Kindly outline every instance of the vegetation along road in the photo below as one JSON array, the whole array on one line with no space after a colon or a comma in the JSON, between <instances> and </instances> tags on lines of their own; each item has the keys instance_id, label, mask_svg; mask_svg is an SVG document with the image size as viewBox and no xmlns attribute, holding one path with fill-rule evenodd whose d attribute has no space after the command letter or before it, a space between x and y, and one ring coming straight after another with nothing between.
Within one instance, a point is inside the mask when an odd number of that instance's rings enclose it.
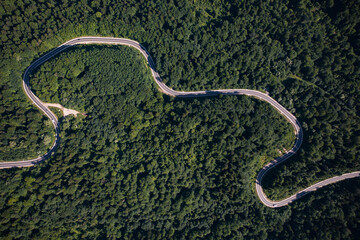
<instances>
[{"instance_id":1,"label":"vegetation along road","mask_svg":"<svg viewBox=\"0 0 360 240\"><path fill-rule=\"evenodd\" d=\"M213 96L221 94L230 95L246 95L254 97L267 102L279 111L294 127L296 136L294 147L282 156L272 161L263 167L259 173L256 180L256 191L262 203L269 207L275 208L284 206L309 193L329 184L343 180L360 176L360 171L344 174L340 176L336 176L317 183L287 198L277 202L269 200L264 193L261 184L263 176L271 169L281 163L288 159L297 152L301 145L303 140L303 131L300 124L296 118L280 104L268 95L260 91L244 89L229 89L211 90L188 92L174 90L165 85L161 80L160 76L155 69L155 65L150 55L142 45L135 41L121 38L101 37L79 37L69 41L52 50L31 64L26 70L23 77L23 85L25 92L32 102L46 114L52 122L55 128L55 141L49 152L42 156L32 160L12 162L0 162L0 168L27 167L33 166L49 158L59 145L59 127L57 118L41 100L36 97L29 87L29 76L32 70L33 70L57 54L72 46L80 44L107 44L126 45L135 48L140 51L142 55L146 58L151 70L152 76L162 92L173 97L204 97Z\"/></svg>"}]
</instances>

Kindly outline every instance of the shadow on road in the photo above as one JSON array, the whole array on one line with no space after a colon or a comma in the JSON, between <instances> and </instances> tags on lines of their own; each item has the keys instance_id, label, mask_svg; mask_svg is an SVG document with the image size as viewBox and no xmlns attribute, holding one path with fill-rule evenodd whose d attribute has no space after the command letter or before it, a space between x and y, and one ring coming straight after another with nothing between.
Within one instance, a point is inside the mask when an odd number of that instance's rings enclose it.
<instances>
[{"instance_id":1,"label":"shadow on road","mask_svg":"<svg viewBox=\"0 0 360 240\"><path fill-rule=\"evenodd\" d=\"M309 191L303 191L297 194L296 195L296 199L298 199L308 194L309 193L311 192Z\"/></svg>"}]
</instances>

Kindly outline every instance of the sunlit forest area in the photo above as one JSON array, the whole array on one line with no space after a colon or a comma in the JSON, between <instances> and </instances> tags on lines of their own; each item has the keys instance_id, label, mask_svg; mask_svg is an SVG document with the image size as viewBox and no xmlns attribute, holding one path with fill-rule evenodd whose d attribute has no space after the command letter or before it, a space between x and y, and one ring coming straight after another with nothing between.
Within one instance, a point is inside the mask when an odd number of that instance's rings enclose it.
<instances>
[{"instance_id":1,"label":"sunlit forest area","mask_svg":"<svg viewBox=\"0 0 360 240\"><path fill-rule=\"evenodd\" d=\"M61 118L61 146L52 158L36 167L24 169L0 170L0 237L6 239L144 238L149 239L354 239L360 235L360 179L347 180L319 190L286 207L279 209L270 209L262 205L255 193L255 177L262 166L292 146L294 139L292 128L279 113L264 102L244 96L224 96L194 99L175 99L158 92L144 58L133 49L127 47L101 46L80 46L71 48L44 64L32 74L30 83L35 94L45 102L53 102L84 112L86 116ZM317 181L343 173L360 169L360 119L359 24L360 4L356 1L139 1L35 1L0 2L1 49L0 94L1 102L0 161L22 160L44 154L53 142L54 131L49 120L32 105L22 90L22 74L32 61L54 47L74 37L90 35L132 38L144 45L155 59L157 69L166 84L177 90L195 90L229 88L267 89L272 97L289 110L299 119L304 131L304 142L298 154L269 173L264 180L264 190L270 199L281 199Z\"/></svg>"}]
</instances>

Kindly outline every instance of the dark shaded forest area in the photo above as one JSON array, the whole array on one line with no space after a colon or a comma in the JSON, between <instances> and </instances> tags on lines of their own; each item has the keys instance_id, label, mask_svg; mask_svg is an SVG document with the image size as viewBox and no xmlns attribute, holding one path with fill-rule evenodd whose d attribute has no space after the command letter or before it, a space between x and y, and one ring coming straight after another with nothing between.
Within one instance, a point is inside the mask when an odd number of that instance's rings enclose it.
<instances>
[{"instance_id":1,"label":"dark shaded forest area","mask_svg":"<svg viewBox=\"0 0 360 240\"><path fill-rule=\"evenodd\" d=\"M255 175L264 164L293 144L293 131L285 119L265 103L247 97L221 96L213 98L179 100L164 96L157 91L143 58L134 50L123 47L74 47L42 66L31 78L32 89L42 100L61 104L88 113L87 117L62 118L60 148L51 159L37 167L29 169L1 170L0 236L4 238L163 238L194 239L198 238L279 239L355 239L360 230L360 186L358 178L324 188L282 209L267 209L258 200L254 190ZM271 199L279 199L324 178L359 169L360 138L359 103L360 84L359 55L359 1L240 1L234 2L206 1L123 1L119 3L107 1L2 1L0 5L1 46L2 58L0 63L1 131L0 159L5 161L26 159L45 152L52 142L53 131L49 122L27 99L21 88L21 76L28 65L40 55L71 38L86 35L125 37L139 41L149 50L165 83L177 90L196 90L226 88L268 89L271 95L298 118L304 130L304 142L298 154L266 176L264 189Z\"/></svg>"}]
</instances>

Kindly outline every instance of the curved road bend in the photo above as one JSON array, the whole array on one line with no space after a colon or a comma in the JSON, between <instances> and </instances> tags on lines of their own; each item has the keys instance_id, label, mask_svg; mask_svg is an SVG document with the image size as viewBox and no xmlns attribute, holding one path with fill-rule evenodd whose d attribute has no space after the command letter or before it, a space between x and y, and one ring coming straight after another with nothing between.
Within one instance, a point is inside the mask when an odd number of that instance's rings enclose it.
<instances>
[{"instance_id":1,"label":"curved road bend","mask_svg":"<svg viewBox=\"0 0 360 240\"><path fill-rule=\"evenodd\" d=\"M256 191L262 203L269 207L275 208L284 206L305 195L308 193L326 185L347 179L360 176L360 172L349 173L331 178L317 183L301 191L290 197L280 201L272 201L267 198L263 191L261 184L264 175L271 169L286 160L297 152L301 145L303 140L303 132L300 124L294 115L293 115L275 100L266 94L259 91L246 89L225 89L206 91L191 91L187 92L181 91L176 91L170 88L163 83L158 73L155 69L155 65L150 55L142 45L135 41L129 39L106 37L79 37L70 40L50 51L32 63L26 70L23 76L23 87L25 92L32 102L49 117L53 124L55 129L55 141L49 152L42 156L37 158L25 161L7 162L0 162L0 168L27 167L33 166L49 158L59 145L59 130L58 121L55 115L43 103L40 99L36 97L30 89L29 82L29 74L35 69L49 59L53 57L57 54L72 46L80 44L100 44L123 45L129 46L138 50L146 59L150 67L151 72L154 79L161 91L166 94L175 97L198 97L213 96L221 94L230 95L245 95L255 97L270 104L276 109L291 123L295 130L296 140L292 149L282 156L272 161L263 167L259 173L256 180Z\"/></svg>"}]
</instances>

